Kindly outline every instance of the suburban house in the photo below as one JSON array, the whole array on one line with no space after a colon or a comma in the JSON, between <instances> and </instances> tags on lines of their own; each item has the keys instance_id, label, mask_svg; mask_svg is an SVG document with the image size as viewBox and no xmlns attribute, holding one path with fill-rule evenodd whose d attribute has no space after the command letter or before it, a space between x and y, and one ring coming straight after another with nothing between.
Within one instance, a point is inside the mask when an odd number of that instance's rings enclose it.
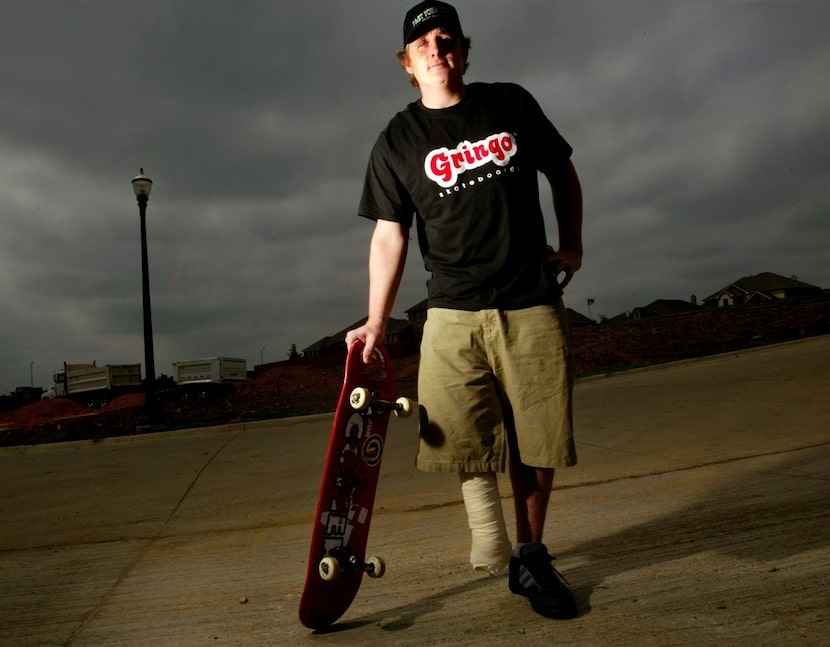
<instances>
[{"instance_id":1,"label":"suburban house","mask_svg":"<svg viewBox=\"0 0 830 647\"><path fill-rule=\"evenodd\" d=\"M319 340L302 351L303 357L316 357L336 353L342 353L346 351L345 338L346 333L366 323L368 316L332 335ZM409 343L412 339L412 330L408 320L389 318L383 342L386 347Z\"/></svg>"},{"instance_id":2,"label":"suburban house","mask_svg":"<svg viewBox=\"0 0 830 647\"><path fill-rule=\"evenodd\" d=\"M427 318L427 299L422 300L422 301L406 310L407 317L413 333L414 338L420 342L423 335L423 328Z\"/></svg>"},{"instance_id":3,"label":"suburban house","mask_svg":"<svg viewBox=\"0 0 830 647\"><path fill-rule=\"evenodd\" d=\"M658 299L645 306L640 306L613 318L612 321L617 321L635 319L643 319L684 314L701 310L701 306L697 305L696 300L694 296L688 301L677 299Z\"/></svg>"},{"instance_id":4,"label":"suburban house","mask_svg":"<svg viewBox=\"0 0 830 647\"><path fill-rule=\"evenodd\" d=\"M823 291L819 287L799 281L795 276L787 278L768 272L744 277L730 284L703 300L704 305L708 307L724 307L752 303L767 302L779 299L814 296L820 295Z\"/></svg>"},{"instance_id":5,"label":"suburban house","mask_svg":"<svg viewBox=\"0 0 830 647\"><path fill-rule=\"evenodd\" d=\"M582 327L596 325L596 322L592 319L570 308L566 308L569 323L571 328Z\"/></svg>"}]
</instances>

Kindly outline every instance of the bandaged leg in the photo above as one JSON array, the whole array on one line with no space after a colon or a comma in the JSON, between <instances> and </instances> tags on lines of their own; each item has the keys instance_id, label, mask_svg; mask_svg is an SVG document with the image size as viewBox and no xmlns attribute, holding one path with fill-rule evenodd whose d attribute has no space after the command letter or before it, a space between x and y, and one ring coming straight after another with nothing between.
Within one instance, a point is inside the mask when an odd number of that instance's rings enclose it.
<instances>
[{"instance_id":1,"label":"bandaged leg","mask_svg":"<svg viewBox=\"0 0 830 647\"><path fill-rule=\"evenodd\" d=\"M472 538L470 561L474 569L487 571L492 574L496 574L506 567L511 556L512 548L506 529L498 486L496 473L461 473L461 485Z\"/></svg>"}]
</instances>

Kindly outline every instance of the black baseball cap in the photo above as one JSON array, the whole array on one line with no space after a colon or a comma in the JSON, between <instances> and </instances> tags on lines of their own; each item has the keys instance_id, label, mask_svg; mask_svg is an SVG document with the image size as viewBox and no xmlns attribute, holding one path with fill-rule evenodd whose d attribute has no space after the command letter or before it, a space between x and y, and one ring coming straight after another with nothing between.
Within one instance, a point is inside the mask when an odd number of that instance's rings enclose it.
<instances>
[{"instance_id":1,"label":"black baseball cap","mask_svg":"<svg viewBox=\"0 0 830 647\"><path fill-rule=\"evenodd\" d=\"M438 27L442 27L455 37L464 37L457 12L454 7L444 2L427 0L416 5L406 13L403 26L403 41L404 47L425 33Z\"/></svg>"}]
</instances>

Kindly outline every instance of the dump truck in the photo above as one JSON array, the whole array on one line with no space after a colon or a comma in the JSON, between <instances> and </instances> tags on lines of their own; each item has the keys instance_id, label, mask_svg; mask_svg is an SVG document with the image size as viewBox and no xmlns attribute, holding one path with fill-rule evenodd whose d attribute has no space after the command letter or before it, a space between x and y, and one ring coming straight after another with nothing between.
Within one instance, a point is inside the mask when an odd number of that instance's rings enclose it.
<instances>
[{"instance_id":1,"label":"dump truck","mask_svg":"<svg viewBox=\"0 0 830 647\"><path fill-rule=\"evenodd\" d=\"M99 366L94 362L90 364L64 364L64 368L53 375L54 385L42 394L42 399L61 397L67 397L91 406L100 406L117 395L138 390L141 386L141 364L116 364Z\"/></svg>"},{"instance_id":2,"label":"dump truck","mask_svg":"<svg viewBox=\"0 0 830 647\"><path fill-rule=\"evenodd\" d=\"M209 357L211 358L192 359L173 362L173 380L178 386L200 384L204 385L213 384L232 385L241 386L247 379L247 364L245 359L226 357Z\"/></svg>"}]
</instances>

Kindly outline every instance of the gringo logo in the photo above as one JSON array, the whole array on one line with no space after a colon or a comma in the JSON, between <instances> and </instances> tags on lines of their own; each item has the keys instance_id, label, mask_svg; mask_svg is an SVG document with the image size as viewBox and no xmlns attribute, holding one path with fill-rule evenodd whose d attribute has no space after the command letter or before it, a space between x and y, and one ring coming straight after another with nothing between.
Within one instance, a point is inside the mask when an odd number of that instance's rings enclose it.
<instances>
[{"instance_id":1,"label":"gringo logo","mask_svg":"<svg viewBox=\"0 0 830 647\"><path fill-rule=\"evenodd\" d=\"M381 437L377 435L370 435L364 444L362 450L362 456L364 461L368 466L373 467L379 463L382 457L383 451L383 441Z\"/></svg>"},{"instance_id":2,"label":"gringo logo","mask_svg":"<svg viewBox=\"0 0 830 647\"><path fill-rule=\"evenodd\" d=\"M462 172L478 168L490 162L500 167L507 166L517 151L516 141L512 134L502 132L473 143L466 141L460 142L456 148L451 150L444 147L431 151L425 158L424 167L426 175L440 186L446 188L453 186Z\"/></svg>"}]
</instances>

